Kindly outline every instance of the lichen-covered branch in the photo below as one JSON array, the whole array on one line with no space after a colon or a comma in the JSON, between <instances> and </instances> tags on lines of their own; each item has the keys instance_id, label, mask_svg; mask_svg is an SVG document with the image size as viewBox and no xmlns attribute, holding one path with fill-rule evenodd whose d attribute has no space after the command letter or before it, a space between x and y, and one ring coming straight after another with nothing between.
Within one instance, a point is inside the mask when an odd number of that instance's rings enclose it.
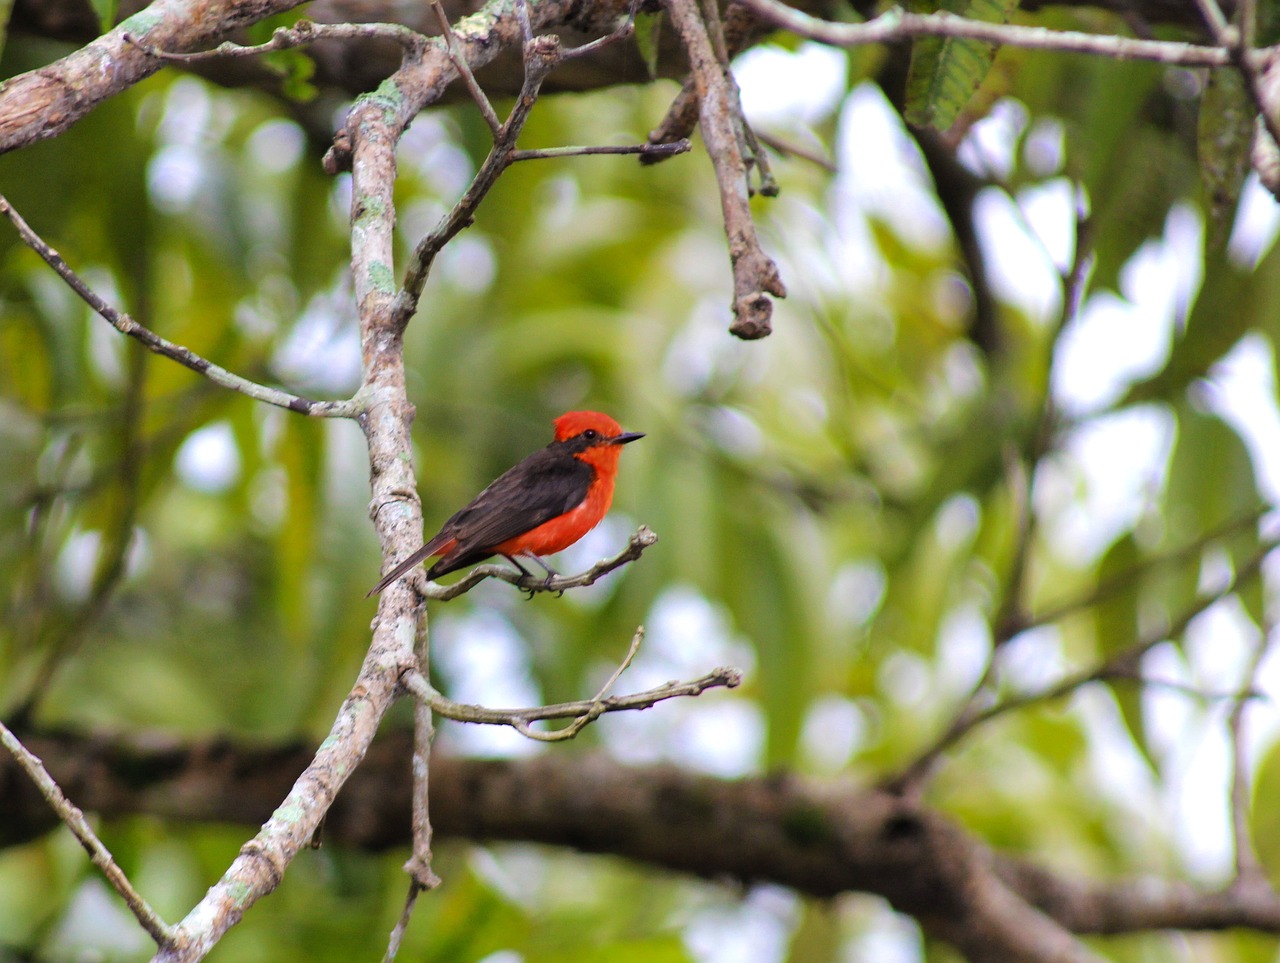
<instances>
[{"instance_id":1,"label":"lichen-covered branch","mask_svg":"<svg viewBox=\"0 0 1280 963\"><path fill-rule=\"evenodd\" d=\"M111 885L121 897L142 926L161 948L167 946L173 937L170 929L133 886L112 855L89 825L80 809L69 800L37 756L28 750L8 727L0 722L0 742L35 785L52 810L75 836Z\"/></svg>"},{"instance_id":2,"label":"lichen-covered branch","mask_svg":"<svg viewBox=\"0 0 1280 963\"><path fill-rule=\"evenodd\" d=\"M107 99L123 91L159 70L163 63L127 37L161 49L177 51L196 49L236 29L297 6L302 0L207 0L198 4L186 0L157 0L77 51L46 66L15 76L0 84L0 154L60 134Z\"/></svg>"}]
</instances>

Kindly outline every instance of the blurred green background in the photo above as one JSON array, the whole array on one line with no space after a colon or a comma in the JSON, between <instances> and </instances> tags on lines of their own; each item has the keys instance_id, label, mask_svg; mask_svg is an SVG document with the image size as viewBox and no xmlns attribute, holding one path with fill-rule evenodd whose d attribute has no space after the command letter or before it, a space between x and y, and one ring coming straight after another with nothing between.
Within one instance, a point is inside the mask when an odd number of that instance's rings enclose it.
<instances>
[{"instance_id":1,"label":"blurred green background","mask_svg":"<svg viewBox=\"0 0 1280 963\"><path fill-rule=\"evenodd\" d=\"M1203 75L1155 66L1006 51L953 133L992 280L992 315L975 330L975 287L927 164L874 82L885 74L881 52L825 53L791 44L742 67L748 113L759 103L762 129L835 163L775 157L782 196L754 209L790 292L766 341L742 344L727 335L730 282L714 182L702 150L649 168L614 156L519 164L503 177L470 229L441 255L406 341L418 477L428 527L440 522L502 470L550 438L550 419L569 408L600 408L647 438L626 450L613 515L559 562L569 572L614 552L641 522L661 537L645 558L587 591L526 601L508 586L492 584L432 611L435 682L456 698L496 705L586 698L644 623L650 634L624 692L733 663L747 670L743 688L601 721L555 753L609 752L626 762L666 761L723 777L780 770L868 783L895 775L946 727L1000 640L998 692L1033 692L1170 624L1267 545L1253 519L1276 493L1263 442L1275 428L1276 261L1272 201L1250 192L1231 245L1222 244L1234 216L1205 202L1196 135ZM222 390L115 334L7 230L0 231L0 691L6 713L38 691L38 725L283 741L320 738L354 677L367 644L379 558L368 516L367 458L355 424L305 419ZM313 397L348 397L360 379L356 318L345 259L348 179L320 172L323 143L294 122L294 105L169 70L104 105L61 137L0 158L0 190L97 290L155 331L238 373ZM1212 885L1229 877L1225 716L1275 612L1257 578L1135 666L1164 686L1117 680L999 718L950 751L926 798L996 846L1083 874L1157 874ZM437 867L446 884L420 902L402 960L953 960L871 897L810 901L778 888L742 889L548 848L442 843ZM219 961L373 958L404 899L403 854L370 856L328 848L301 860L214 952ZM0 958L143 960L150 946L64 832L0 853ZM234 857L247 828L174 826L139 817L101 827L120 863L167 919L181 917ZM463 104L423 115L402 143L397 197L402 257L456 198L488 148L487 127ZM521 146L640 142L677 90L663 83L541 100ZM1156 934L1097 943L1116 960L1274 960L1275 939L1232 933L1202 937ZM1088 211L1092 266L1079 318L1061 308L1078 204ZM1248 710L1246 763L1274 781L1275 705L1261 701ZM514 734L443 725L440 744L462 754L535 752ZM59 49L14 39L6 53L6 76L57 55ZM1260 811L1256 843L1269 869L1280 859L1280 825ZM1079 601L1063 619L1023 633L1018 622Z\"/></svg>"}]
</instances>

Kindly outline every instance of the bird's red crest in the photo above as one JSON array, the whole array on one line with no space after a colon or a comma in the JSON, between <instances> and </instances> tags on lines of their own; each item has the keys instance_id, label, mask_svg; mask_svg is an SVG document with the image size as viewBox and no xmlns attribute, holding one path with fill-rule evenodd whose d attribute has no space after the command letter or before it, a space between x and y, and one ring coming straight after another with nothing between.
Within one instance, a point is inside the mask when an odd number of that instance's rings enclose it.
<instances>
[{"instance_id":1,"label":"bird's red crest","mask_svg":"<svg viewBox=\"0 0 1280 963\"><path fill-rule=\"evenodd\" d=\"M602 413L591 411L575 411L565 413L554 420L556 441L563 441L576 436L592 428L605 438L612 438L621 434L621 426L611 417Z\"/></svg>"}]
</instances>

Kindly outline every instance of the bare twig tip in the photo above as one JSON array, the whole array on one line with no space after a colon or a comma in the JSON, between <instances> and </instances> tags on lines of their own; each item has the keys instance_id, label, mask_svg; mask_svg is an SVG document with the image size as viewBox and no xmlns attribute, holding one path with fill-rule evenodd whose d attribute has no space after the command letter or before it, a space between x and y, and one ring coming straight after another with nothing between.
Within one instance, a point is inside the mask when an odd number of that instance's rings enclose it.
<instances>
[{"instance_id":1,"label":"bare twig tip","mask_svg":"<svg viewBox=\"0 0 1280 963\"><path fill-rule=\"evenodd\" d=\"M768 296L763 291L755 291L736 299L734 306L735 319L730 328L731 333L744 340L755 340L768 336L772 331L771 317L773 305Z\"/></svg>"}]
</instances>

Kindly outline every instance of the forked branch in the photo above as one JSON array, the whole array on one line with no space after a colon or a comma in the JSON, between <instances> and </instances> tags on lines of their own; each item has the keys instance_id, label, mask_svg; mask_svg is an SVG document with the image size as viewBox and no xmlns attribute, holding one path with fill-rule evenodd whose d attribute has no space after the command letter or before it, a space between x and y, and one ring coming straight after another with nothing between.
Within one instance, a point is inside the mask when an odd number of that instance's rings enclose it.
<instances>
[{"instance_id":1,"label":"forked branch","mask_svg":"<svg viewBox=\"0 0 1280 963\"><path fill-rule=\"evenodd\" d=\"M741 134L747 128L727 65L718 56L696 0L664 0L664 8L669 12L689 60L699 104L699 122L716 173L734 281L732 334L747 340L765 337L772 331L772 297L783 298L787 293L775 263L761 248L749 206L748 175Z\"/></svg>"},{"instance_id":2,"label":"forked branch","mask_svg":"<svg viewBox=\"0 0 1280 963\"><path fill-rule=\"evenodd\" d=\"M623 696L606 696L608 692L632 662L644 637L642 625L634 635L627 655L593 699L545 706L513 709L496 709L449 700L432 687L420 671L415 669L402 675L402 684L422 703L449 720L478 724L510 726L526 738L543 742L557 742L573 738L587 725L604 713L644 709L671 698L696 696L711 688L734 688L742 683L741 671L731 667L720 667L698 679L683 683L674 681L645 691ZM531 728L534 722L566 718L574 720L563 729L548 732Z\"/></svg>"},{"instance_id":3,"label":"forked branch","mask_svg":"<svg viewBox=\"0 0 1280 963\"><path fill-rule=\"evenodd\" d=\"M446 54L492 133L493 145L469 186L457 203L416 246L409 261L395 307L395 326L401 331L415 313L434 259L449 241L473 222L479 205L508 167L519 161L583 155L626 154L671 156L689 150L689 144L562 147L518 151L517 142L538 97L543 81L555 66L584 52L625 39L632 31L636 6L614 32L579 48L565 49L554 35L534 36L526 0L517 1L514 8L522 27L524 76L520 93L505 121L500 119L471 71L465 43L454 30L438 0L433 5L444 36Z\"/></svg>"}]
</instances>

